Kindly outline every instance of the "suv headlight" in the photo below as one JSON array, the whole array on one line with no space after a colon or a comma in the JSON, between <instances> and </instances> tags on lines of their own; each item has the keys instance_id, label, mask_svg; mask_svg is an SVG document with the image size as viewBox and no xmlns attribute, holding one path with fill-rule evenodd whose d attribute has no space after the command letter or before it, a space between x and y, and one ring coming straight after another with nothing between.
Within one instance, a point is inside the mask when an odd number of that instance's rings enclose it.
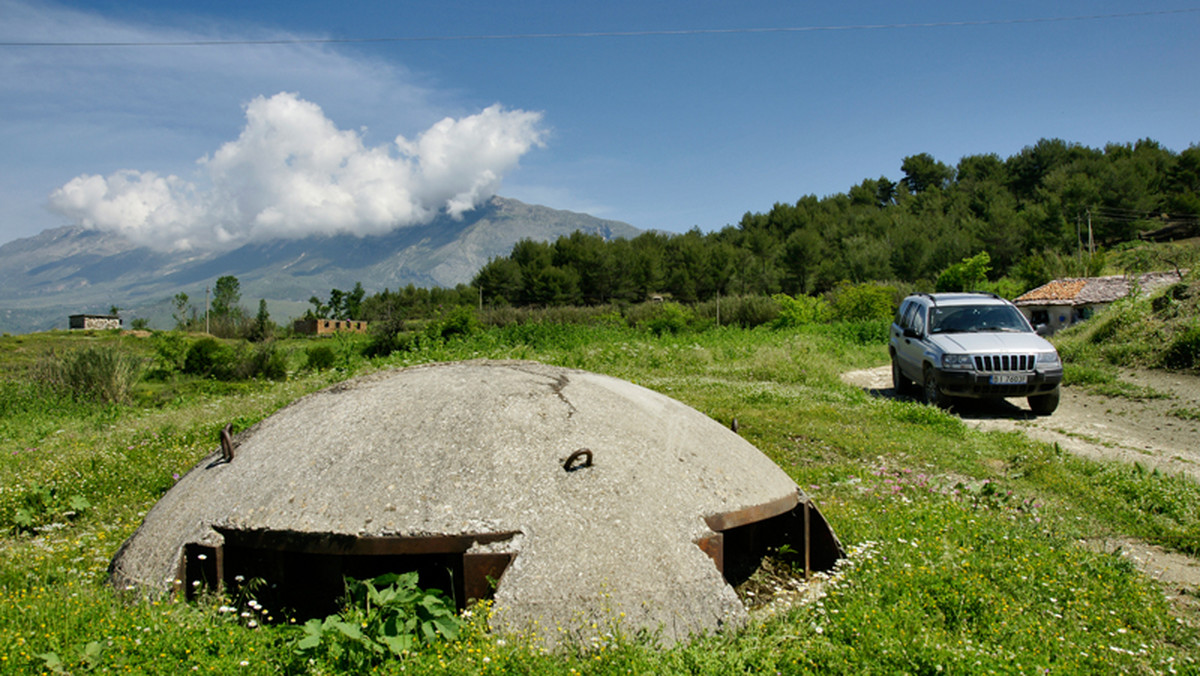
<instances>
[{"instance_id":1,"label":"suv headlight","mask_svg":"<svg viewBox=\"0 0 1200 676\"><path fill-rule=\"evenodd\" d=\"M1062 368L1062 363L1060 357L1056 351L1050 351L1037 354L1037 366L1051 368Z\"/></svg>"},{"instance_id":2,"label":"suv headlight","mask_svg":"<svg viewBox=\"0 0 1200 676\"><path fill-rule=\"evenodd\" d=\"M945 354L942 358L942 368L948 370L971 370L975 367L971 355L965 354Z\"/></svg>"}]
</instances>

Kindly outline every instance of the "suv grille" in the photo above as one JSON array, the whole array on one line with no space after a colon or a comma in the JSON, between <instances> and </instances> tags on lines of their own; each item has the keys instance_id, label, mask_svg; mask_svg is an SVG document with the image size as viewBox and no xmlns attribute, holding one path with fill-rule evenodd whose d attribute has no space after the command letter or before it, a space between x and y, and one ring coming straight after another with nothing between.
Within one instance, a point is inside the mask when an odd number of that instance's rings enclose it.
<instances>
[{"instance_id":1,"label":"suv grille","mask_svg":"<svg viewBox=\"0 0 1200 676\"><path fill-rule=\"evenodd\" d=\"M994 373L1001 372L1028 372L1034 370L1035 362L1035 355L1009 355L978 355L974 357L976 370L980 372Z\"/></svg>"}]
</instances>

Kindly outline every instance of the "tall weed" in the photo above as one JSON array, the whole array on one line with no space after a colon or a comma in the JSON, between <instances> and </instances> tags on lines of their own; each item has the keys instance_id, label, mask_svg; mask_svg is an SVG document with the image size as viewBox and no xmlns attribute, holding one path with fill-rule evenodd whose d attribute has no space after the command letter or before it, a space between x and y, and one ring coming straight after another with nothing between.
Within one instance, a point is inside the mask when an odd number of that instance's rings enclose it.
<instances>
[{"instance_id":1,"label":"tall weed","mask_svg":"<svg viewBox=\"0 0 1200 676\"><path fill-rule=\"evenodd\" d=\"M55 391L65 393L82 400L121 404L130 401L133 387L140 379L145 369L145 359L113 346L94 346L71 351L60 355L53 352L43 358L35 367L34 379Z\"/></svg>"}]
</instances>

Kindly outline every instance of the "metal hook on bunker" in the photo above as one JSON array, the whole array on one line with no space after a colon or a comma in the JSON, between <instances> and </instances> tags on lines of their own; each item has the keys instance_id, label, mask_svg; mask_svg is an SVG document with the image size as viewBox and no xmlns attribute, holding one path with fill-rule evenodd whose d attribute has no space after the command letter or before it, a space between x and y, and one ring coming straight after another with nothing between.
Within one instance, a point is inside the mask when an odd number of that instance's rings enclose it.
<instances>
[{"instance_id":1,"label":"metal hook on bunker","mask_svg":"<svg viewBox=\"0 0 1200 676\"><path fill-rule=\"evenodd\" d=\"M564 461L563 466L564 470L568 472L572 472L579 469L592 466L593 462L593 454L591 450L586 448L581 448L573 453Z\"/></svg>"}]
</instances>

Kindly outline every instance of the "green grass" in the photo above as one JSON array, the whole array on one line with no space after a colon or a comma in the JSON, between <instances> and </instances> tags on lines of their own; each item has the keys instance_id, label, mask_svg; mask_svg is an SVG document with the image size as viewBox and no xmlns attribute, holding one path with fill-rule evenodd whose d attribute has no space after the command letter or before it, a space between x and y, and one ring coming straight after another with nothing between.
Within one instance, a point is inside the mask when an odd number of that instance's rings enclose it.
<instances>
[{"instance_id":1,"label":"green grass","mask_svg":"<svg viewBox=\"0 0 1200 676\"><path fill-rule=\"evenodd\" d=\"M369 370L442 360L481 358L528 359L615 375L675 397L725 424L738 417L741 433L787 471L815 500L852 555L825 582L826 596L757 619L745 628L661 651L622 631L617 617L608 635L587 650L546 653L538 644L485 632L486 607L476 608L458 640L420 648L377 667L381 673L1018 673L1198 673L1200 622L1171 608L1161 589L1119 556L1091 551L1078 541L1103 536L1133 537L1194 554L1200 552L1200 487L1189 478L1084 460L1013 433L979 433L943 411L912 402L879 399L839 381L840 372L886 363L884 345L859 343L861 331L815 327L780 331L726 328L658 336L616 325L515 324L445 341L418 341L416 349L371 362L344 352L338 368L313 373L300 368L308 342L293 342L290 380L219 384L179 378L155 386L172 392L123 406L80 403L27 384L28 352L63 339L21 336L24 353L0 339L0 368L16 379L0 382L0 541L0 672L87 671L258 673L331 673L330 664L297 656L298 627L249 621L230 609L236 600L210 599L200 603L130 603L104 585L106 563L157 498L216 444L217 431L228 421L241 430L305 393ZM38 509L33 527L17 527L17 511Z\"/></svg>"}]
</instances>

